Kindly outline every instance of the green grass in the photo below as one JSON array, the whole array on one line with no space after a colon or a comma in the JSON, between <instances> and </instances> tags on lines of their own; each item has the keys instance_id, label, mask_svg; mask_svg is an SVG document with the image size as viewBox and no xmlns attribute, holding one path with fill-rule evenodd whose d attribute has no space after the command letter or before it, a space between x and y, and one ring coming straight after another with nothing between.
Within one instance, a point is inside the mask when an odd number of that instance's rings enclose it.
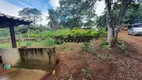
<instances>
[{"instance_id":1,"label":"green grass","mask_svg":"<svg viewBox=\"0 0 142 80\"><path fill-rule=\"evenodd\" d=\"M10 43L0 43L0 48L12 48L12 44Z\"/></svg>"}]
</instances>

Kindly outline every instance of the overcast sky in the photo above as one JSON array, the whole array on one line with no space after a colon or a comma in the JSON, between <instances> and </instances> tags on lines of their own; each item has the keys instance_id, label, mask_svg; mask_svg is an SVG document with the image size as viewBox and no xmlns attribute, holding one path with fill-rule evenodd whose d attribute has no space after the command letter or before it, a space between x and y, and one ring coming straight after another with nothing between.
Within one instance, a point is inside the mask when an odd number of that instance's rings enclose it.
<instances>
[{"instance_id":1,"label":"overcast sky","mask_svg":"<svg viewBox=\"0 0 142 80\"><path fill-rule=\"evenodd\" d=\"M52 8L58 7L59 5L59 1L57 0L0 0L0 13L8 14L9 15L19 17L18 15L18 11L21 10L26 7L36 8L40 10L41 10L41 11L43 15L43 19L42 24L47 24L47 21L45 19L46 16L48 16L48 12L47 9ZM102 11L103 12L105 5L103 1L99 2L98 1L97 6L96 13L99 15L101 15Z\"/></svg>"}]
</instances>

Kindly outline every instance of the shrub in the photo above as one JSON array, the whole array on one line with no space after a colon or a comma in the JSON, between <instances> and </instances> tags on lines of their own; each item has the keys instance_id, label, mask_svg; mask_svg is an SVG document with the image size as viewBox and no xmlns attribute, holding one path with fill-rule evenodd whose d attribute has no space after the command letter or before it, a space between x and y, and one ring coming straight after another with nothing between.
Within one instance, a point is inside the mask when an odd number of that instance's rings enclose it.
<instances>
[{"instance_id":1,"label":"shrub","mask_svg":"<svg viewBox=\"0 0 142 80\"><path fill-rule=\"evenodd\" d=\"M55 33L57 34L54 36L60 36L64 37L73 36L98 36L99 37L101 35L106 35L107 33L107 32L103 30L99 30L97 31L93 29L85 29L73 28L75 29L70 30L72 29L67 29L57 30Z\"/></svg>"},{"instance_id":2,"label":"shrub","mask_svg":"<svg viewBox=\"0 0 142 80\"><path fill-rule=\"evenodd\" d=\"M26 41L25 46L31 46L32 44L32 42L27 42Z\"/></svg>"},{"instance_id":3,"label":"shrub","mask_svg":"<svg viewBox=\"0 0 142 80\"><path fill-rule=\"evenodd\" d=\"M89 51L90 45L90 43L88 42L84 42L82 47L81 47L83 51Z\"/></svg>"},{"instance_id":4,"label":"shrub","mask_svg":"<svg viewBox=\"0 0 142 80\"><path fill-rule=\"evenodd\" d=\"M108 44L106 40L102 39L100 43L100 45L103 45L101 46L106 45Z\"/></svg>"},{"instance_id":5,"label":"shrub","mask_svg":"<svg viewBox=\"0 0 142 80\"><path fill-rule=\"evenodd\" d=\"M93 48L92 47L89 42L86 42L82 44L84 45L80 48L82 48L82 51L86 51L92 53L95 57L96 55L96 50Z\"/></svg>"},{"instance_id":6,"label":"shrub","mask_svg":"<svg viewBox=\"0 0 142 80\"><path fill-rule=\"evenodd\" d=\"M52 38L48 38L44 41L44 45L47 46L52 46L56 45L56 41Z\"/></svg>"},{"instance_id":7,"label":"shrub","mask_svg":"<svg viewBox=\"0 0 142 80\"><path fill-rule=\"evenodd\" d=\"M54 37L55 35L54 31L50 30L48 31L47 31L43 33L44 37L48 38L49 37Z\"/></svg>"}]
</instances>

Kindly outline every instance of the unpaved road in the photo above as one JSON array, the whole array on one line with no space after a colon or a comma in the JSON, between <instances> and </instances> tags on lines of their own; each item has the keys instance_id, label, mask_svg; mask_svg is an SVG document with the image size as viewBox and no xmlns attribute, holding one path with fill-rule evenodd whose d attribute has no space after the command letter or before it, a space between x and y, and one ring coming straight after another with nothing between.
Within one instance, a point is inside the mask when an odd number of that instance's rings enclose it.
<instances>
[{"instance_id":1,"label":"unpaved road","mask_svg":"<svg viewBox=\"0 0 142 80\"><path fill-rule=\"evenodd\" d=\"M131 44L134 48L135 49L139 52L137 53L142 53L142 35L138 36L136 36L128 35L127 31L121 31L119 34L119 39L123 40Z\"/></svg>"}]
</instances>

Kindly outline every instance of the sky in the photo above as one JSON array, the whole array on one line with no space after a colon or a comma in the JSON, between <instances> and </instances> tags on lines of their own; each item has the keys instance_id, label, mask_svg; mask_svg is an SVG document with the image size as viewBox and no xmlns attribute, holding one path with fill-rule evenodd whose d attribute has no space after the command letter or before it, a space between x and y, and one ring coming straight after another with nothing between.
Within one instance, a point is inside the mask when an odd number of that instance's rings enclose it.
<instances>
[{"instance_id":1,"label":"sky","mask_svg":"<svg viewBox=\"0 0 142 80\"><path fill-rule=\"evenodd\" d=\"M48 22L45 17L48 16L48 12L47 9L51 8L55 8L59 6L59 0L0 0L0 13L2 13L13 16L19 17L18 15L18 11L21 10L26 7L35 8L39 9L39 11L40 9L43 15L42 18L43 16L43 21L40 23L44 25L48 23ZM96 11L97 14L100 15L101 15L102 11L103 12L105 5L103 1L99 2L97 2Z\"/></svg>"}]
</instances>

